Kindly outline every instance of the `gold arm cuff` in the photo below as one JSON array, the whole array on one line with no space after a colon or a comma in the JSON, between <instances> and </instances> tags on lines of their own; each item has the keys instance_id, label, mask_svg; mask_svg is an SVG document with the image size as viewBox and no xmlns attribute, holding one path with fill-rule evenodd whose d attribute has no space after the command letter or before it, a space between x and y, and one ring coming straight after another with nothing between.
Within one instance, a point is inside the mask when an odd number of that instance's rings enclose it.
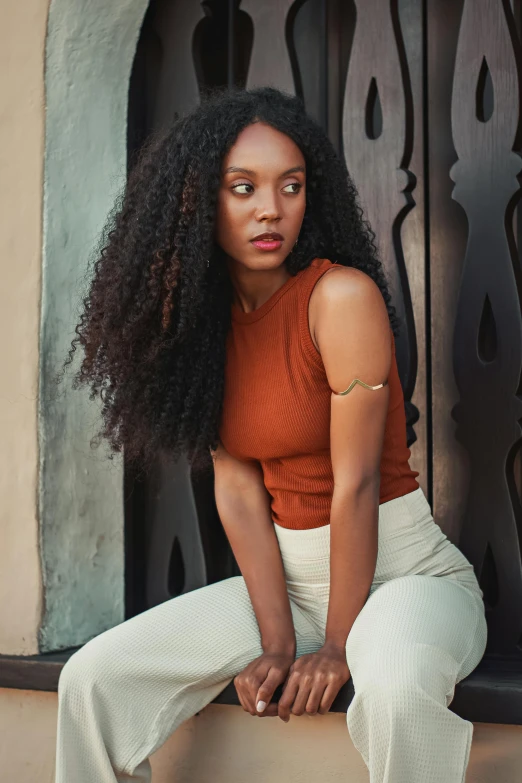
<instances>
[{"instance_id":1,"label":"gold arm cuff","mask_svg":"<svg viewBox=\"0 0 522 783\"><path fill-rule=\"evenodd\" d=\"M343 396L349 393L353 389L356 384L360 384L365 388L371 390L376 390L382 388L388 384L387 380L380 384L375 386L371 386L356 378L352 382L348 388L342 392L334 392L332 389L332 394L339 396Z\"/></svg>"}]
</instances>

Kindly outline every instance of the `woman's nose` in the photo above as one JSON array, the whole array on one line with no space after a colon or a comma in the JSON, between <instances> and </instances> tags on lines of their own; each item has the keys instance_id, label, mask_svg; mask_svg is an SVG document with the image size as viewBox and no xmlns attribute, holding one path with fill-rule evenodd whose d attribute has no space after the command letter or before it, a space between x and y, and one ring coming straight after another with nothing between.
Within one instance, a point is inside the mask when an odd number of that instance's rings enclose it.
<instances>
[{"instance_id":1,"label":"woman's nose","mask_svg":"<svg viewBox=\"0 0 522 783\"><path fill-rule=\"evenodd\" d=\"M281 216L279 203L276 195L265 194L258 207L256 216L258 220L264 219L265 220L272 220L277 219Z\"/></svg>"}]
</instances>

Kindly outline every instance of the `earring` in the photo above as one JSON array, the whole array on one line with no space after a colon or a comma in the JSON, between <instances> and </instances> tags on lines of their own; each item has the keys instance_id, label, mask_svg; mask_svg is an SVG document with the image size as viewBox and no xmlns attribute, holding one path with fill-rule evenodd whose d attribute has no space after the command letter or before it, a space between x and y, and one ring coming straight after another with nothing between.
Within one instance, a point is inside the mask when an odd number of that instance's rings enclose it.
<instances>
[{"instance_id":1,"label":"earring","mask_svg":"<svg viewBox=\"0 0 522 783\"><path fill-rule=\"evenodd\" d=\"M207 268L209 268L210 260L208 257L206 264Z\"/></svg>"}]
</instances>

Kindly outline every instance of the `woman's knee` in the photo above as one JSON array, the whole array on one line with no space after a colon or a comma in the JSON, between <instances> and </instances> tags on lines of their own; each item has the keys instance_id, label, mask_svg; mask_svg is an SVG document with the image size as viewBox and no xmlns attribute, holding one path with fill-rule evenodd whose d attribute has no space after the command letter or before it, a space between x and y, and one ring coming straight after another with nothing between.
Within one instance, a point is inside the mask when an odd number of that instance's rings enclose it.
<instances>
[{"instance_id":1,"label":"woman's knee","mask_svg":"<svg viewBox=\"0 0 522 783\"><path fill-rule=\"evenodd\" d=\"M107 679L114 677L114 669L103 633L86 643L70 657L63 667L58 682L58 695L60 700L67 698L82 698L88 694L92 694L96 685L102 686Z\"/></svg>"},{"instance_id":2,"label":"woman's knee","mask_svg":"<svg viewBox=\"0 0 522 783\"><path fill-rule=\"evenodd\" d=\"M409 645L381 648L374 651L358 664L354 675L354 685L356 692L384 700L399 707L417 700L428 698L445 704L448 695L453 693L458 672L458 664L448 652L439 647L429 644L414 643Z\"/></svg>"}]
</instances>

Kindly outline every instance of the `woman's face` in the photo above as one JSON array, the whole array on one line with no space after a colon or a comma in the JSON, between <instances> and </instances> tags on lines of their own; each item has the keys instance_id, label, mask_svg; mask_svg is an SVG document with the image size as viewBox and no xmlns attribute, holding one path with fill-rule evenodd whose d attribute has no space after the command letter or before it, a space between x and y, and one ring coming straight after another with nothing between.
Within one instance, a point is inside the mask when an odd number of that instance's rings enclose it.
<instances>
[{"instance_id":1,"label":"woman's face","mask_svg":"<svg viewBox=\"0 0 522 783\"><path fill-rule=\"evenodd\" d=\"M272 269L281 265L292 249L298 237L305 211L306 201L305 186L306 182L305 159L299 148L289 137L266 124L258 122L248 126L239 134L235 143L224 159L217 207L215 241L232 260L251 269ZM251 243L257 235L270 232L280 234L283 240L278 244L266 245L266 249Z\"/></svg>"}]
</instances>

